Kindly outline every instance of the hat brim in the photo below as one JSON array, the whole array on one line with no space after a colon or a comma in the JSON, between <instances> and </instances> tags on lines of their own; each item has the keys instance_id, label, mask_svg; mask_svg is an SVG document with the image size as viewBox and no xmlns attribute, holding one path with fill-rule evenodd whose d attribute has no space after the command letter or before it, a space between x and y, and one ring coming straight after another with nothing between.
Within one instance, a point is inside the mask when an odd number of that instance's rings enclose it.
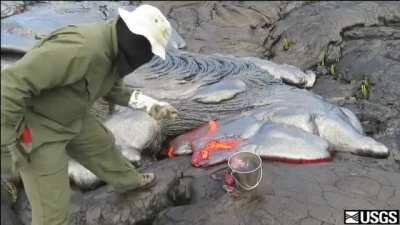
<instances>
[{"instance_id":1,"label":"hat brim","mask_svg":"<svg viewBox=\"0 0 400 225\"><path fill-rule=\"evenodd\" d=\"M160 43L155 40L146 27L149 24L147 24L143 21L141 21L137 18L133 18L130 13L126 10L120 8L119 10L119 14L122 19L125 23L130 31L133 33L144 36L149 42L150 42L153 54L154 54L165 60L166 56L166 51L164 46Z\"/></svg>"}]
</instances>

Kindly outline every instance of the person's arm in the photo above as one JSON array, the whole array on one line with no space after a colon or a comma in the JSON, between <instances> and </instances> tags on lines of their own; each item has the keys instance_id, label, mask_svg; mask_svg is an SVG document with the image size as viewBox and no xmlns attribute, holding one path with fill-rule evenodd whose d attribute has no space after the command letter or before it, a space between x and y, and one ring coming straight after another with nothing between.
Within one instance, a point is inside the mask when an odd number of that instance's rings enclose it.
<instances>
[{"instance_id":1,"label":"person's arm","mask_svg":"<svg viewBox=\"0 0 400 225\"><path fill-rule=\"evenodd\" d=\"M39 95L42 91L75 83L83 78L86 72L90 62L90 52L85 50L85 40L79 33L74 32L73 28L68 28L63 31L60 31L51 35L39 45L34 48L12 66L8 67L1 71L1 141L2 151L4 146L13 146L17 138L17 127L23 118L26 105L26 100L29 100L32 96Z\"/></svg>"},{"instance_id":2,"label":"person's arm","mask_svg":"<svg viewBox=\"0 0 400 225\"><path fill-rule=\"evenodd\" d=\"M111 103L124 106L129 106L129 100L131 95L134 90L125 86L122 80L123 79L119 79L114 85L111 90L103 99Z\"/></svg>"},{"instance_id":3,"label":"person's arm","mask_svg":"<svg viewBox=\"0 0 400 225\"><path fill-rule=\"evenodd\" d=\"M118 80L110 92L103 98L107 101L120 105L129 107L135 109L143 110L147 113L154 118L158 120L165 119L175 119L177 116L177 110L173 106L166 102L159 101L153 98L143 94L140 90L131 89L125 86L122 80Z\"/></svg>"}]
</instances>

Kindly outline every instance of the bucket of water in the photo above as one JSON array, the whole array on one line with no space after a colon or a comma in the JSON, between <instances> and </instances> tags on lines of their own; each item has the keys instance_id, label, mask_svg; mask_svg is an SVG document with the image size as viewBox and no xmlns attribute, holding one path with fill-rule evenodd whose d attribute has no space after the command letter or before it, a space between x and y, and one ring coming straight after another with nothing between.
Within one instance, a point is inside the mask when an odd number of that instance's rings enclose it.
<instances>
[{"instance_id":1,"label":"bucket of water","mask_svg":"<svg viewBox=\"0 0 400 225\"><path fill-rule=\"evenodd\" d=\"M234 179L236 184L241 188L245 190L251 190L258 186L262 179L262 161L259 155L255 154L251 152L237 152L230 157L228 161L228 165L232 172L231 173Z\"/></svg>"}]
</instances>

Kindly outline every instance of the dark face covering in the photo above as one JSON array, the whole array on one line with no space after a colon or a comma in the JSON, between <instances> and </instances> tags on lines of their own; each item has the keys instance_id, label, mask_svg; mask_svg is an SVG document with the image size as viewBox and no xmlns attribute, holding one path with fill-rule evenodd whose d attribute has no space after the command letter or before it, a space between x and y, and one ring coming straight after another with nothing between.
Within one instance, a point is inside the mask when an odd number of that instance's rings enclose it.
<instances>
[{"instance_id":1,"label":"dark face covering","mask_svg":"<svg viewBox=\"0 0 400 225\"><path fill-rule=\"evenodd\" d=\"M131 32L121 18L119 18L116 25L118 44L119 51L118 52L118 59L119 73L121 77L125 76L132 72L139 67L144 64L148 62L152 59L153 55L151 48L150 42L142 35L137 35Z\"/></svg>"}]
</instances>

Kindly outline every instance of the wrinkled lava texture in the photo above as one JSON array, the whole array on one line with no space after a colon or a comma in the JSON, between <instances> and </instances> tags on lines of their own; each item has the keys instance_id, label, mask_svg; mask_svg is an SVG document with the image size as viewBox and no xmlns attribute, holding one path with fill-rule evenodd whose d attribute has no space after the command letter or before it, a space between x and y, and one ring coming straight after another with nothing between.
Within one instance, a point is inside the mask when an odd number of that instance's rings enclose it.
<instances>
[{"instance_id":1,"label":"wrinkled lava texture","mask_svg":"<svg viewBox=\"0 0 400 225\"><path fill-rule=\"evenodd\" d=\"M242 194L237 198L227 195L222 188L222 181L212 179L211 174L223 165L206 169L192 168L190 157L184 156L151 164L140 169L156 172L159 178L158 185L148 192L130 193L120 196L113 192L106 186L87 192L76 191L73 197L72 224L92 225L131 224L227 224L231 225L248 224L343 224L343 209L400 209L400 88L400 2L332 2L308 1L304 2L150 2L159 7L186 41L186 51L208 54L216 53L265 58L275 62L296 65L303 69L314 69L318 74L316 84L311 90L334 104L350 108L361 121L366 133L386 145L392 153L388 159L375 159L342 153L336 154L332 162L312 165L297 165L265 161L263 165L264 178L256 190ZM190 205L174 206L165 193L180 170L193 177L193 199ZM17 201L10 210L10 204L1 204L2 218L1 224L19 224L10 218L15 212L23 224L29 224L30 212L25 196L20 190ZM7 8L2 3L2 18L29 7L21 3L19 8L14 5ZM369 93L361 93L361 85L363 81L368 83ZM223 170L213 174L218 178L222 178Z\"/></svg>"}]
</instances>

